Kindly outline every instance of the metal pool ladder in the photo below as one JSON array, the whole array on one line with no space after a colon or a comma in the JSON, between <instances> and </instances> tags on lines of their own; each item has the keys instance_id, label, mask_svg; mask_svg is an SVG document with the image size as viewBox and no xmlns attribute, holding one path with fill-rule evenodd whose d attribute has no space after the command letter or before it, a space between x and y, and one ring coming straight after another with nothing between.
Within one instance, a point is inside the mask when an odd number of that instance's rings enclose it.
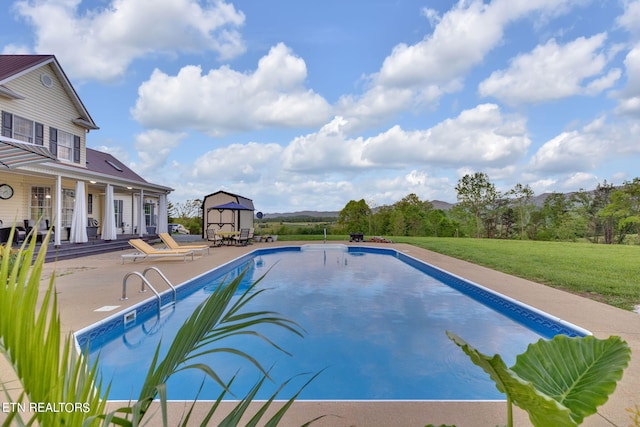
<instances>
[{"instance_id":1,"label":"metal pool ladder","mask_svg":"<svg viewBox=\"0 0 640 427\"><path fill-rule=\"evenodd\" d=\"M157 298L158 304L158 311L162 308L161 300L162 300L161 296L157 290L151 285L146 276L149 271L153 271L157 272L167 285L172 289L173 297L172 304L175 304L177 296L176 289L162 272L157 268L152 266L147 268L141 273L137 271L130 272L125 275L123 279L123 283L122 294L121 300L128 300L126 289L127 281L129 277L134 276L140 277L142 282L140 292L146 292L145 286L148 286L150 288Z\"/></svg>"}]
</instances>

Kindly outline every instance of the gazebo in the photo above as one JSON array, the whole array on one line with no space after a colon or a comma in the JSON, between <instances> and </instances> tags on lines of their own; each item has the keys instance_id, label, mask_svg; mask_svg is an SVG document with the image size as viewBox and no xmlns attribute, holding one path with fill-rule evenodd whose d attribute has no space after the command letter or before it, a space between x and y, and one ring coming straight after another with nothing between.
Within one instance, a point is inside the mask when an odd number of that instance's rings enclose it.
<instances>
[{"instance_id":1,"label":"gazebo","mask_svg":"<svg viewBox=\"0 0 640 427\"><path fill-rule=\"evenodd\" d=\"M218 231L240 231L241 228L254 228L254 205L252 200L248 198L222 190L219 191L206 195L203 199L201 211L202 213L202 222L203 238L206 238L208 229L212 229Z\"/></svg>"},{"instance_id":2,"label":"gazebo","mask_svg":"<svg viewBox=\"0 0 640 427\"><path fill-rule=\"evenodd\" d=\"M207 218L206 229L211 228L211 226L217 227L218 230L225 230L230 228L230 231L236 231L243 227L240 212L243 211L253 211L253 209L235 202L229 202L222 204L207 208L206 217ZM246 224L248 227L253 225L253 220L251 224Z\"/></svg>"}]
</instances>

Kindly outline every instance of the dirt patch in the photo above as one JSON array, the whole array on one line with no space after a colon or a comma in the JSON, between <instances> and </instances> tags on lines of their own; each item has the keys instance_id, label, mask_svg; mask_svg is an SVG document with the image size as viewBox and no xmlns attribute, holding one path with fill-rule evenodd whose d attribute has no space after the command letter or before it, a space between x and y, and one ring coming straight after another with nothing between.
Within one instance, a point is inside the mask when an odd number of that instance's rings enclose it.
<instances>
[{"instance_id":1,"label":"dirt patch","mask_svg":"<svg viewBox=\"0 0 640 427\"><path fill-rule=\"evenodd\" d=\"M78 267L68 267L60 268L47 272L43 272L41 279L50 279L55 273L55 277L59 277L66 276L79 272L87 271L96 269L96 267L91 267L82 266Z\"/></svg>"}]
</instances>

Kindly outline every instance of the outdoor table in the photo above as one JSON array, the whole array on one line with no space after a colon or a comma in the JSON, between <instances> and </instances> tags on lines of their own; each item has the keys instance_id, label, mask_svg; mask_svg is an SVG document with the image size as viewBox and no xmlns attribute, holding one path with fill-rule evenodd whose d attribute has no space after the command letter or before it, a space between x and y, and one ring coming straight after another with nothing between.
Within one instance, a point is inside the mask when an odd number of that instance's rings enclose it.
<instances>
[{"instance_id":1,"label":"outdoor table","mask_svg":"<svg viewBox=\"0 0 640 427\"><path fill-rule=\"evenodd\" d=\"M216 234L220 236L223 240L223 244L226 243L226 245L231 245L234 240L234 237L240 235L240 231L217 231Z\"/></svg>"}]
</instances>

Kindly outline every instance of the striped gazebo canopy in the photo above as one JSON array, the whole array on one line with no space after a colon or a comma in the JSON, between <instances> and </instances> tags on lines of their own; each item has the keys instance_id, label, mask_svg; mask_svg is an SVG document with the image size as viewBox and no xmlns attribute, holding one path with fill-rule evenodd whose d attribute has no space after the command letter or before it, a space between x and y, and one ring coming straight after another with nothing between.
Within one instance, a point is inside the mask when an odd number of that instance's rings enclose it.
<instances>
[{"instance_id":1,"label":"striped gazebo canopy","mask_svg":"<svg viewBox=\"0 0 640 427\"><path fill-rule=\"evenodd\" d=\"M2 136L0 136L0 169L5 168L11 169L30 164L46 162L51 160L55 161L56 157L46 147L25 142Z\"/></svg>"}]
</instances>

